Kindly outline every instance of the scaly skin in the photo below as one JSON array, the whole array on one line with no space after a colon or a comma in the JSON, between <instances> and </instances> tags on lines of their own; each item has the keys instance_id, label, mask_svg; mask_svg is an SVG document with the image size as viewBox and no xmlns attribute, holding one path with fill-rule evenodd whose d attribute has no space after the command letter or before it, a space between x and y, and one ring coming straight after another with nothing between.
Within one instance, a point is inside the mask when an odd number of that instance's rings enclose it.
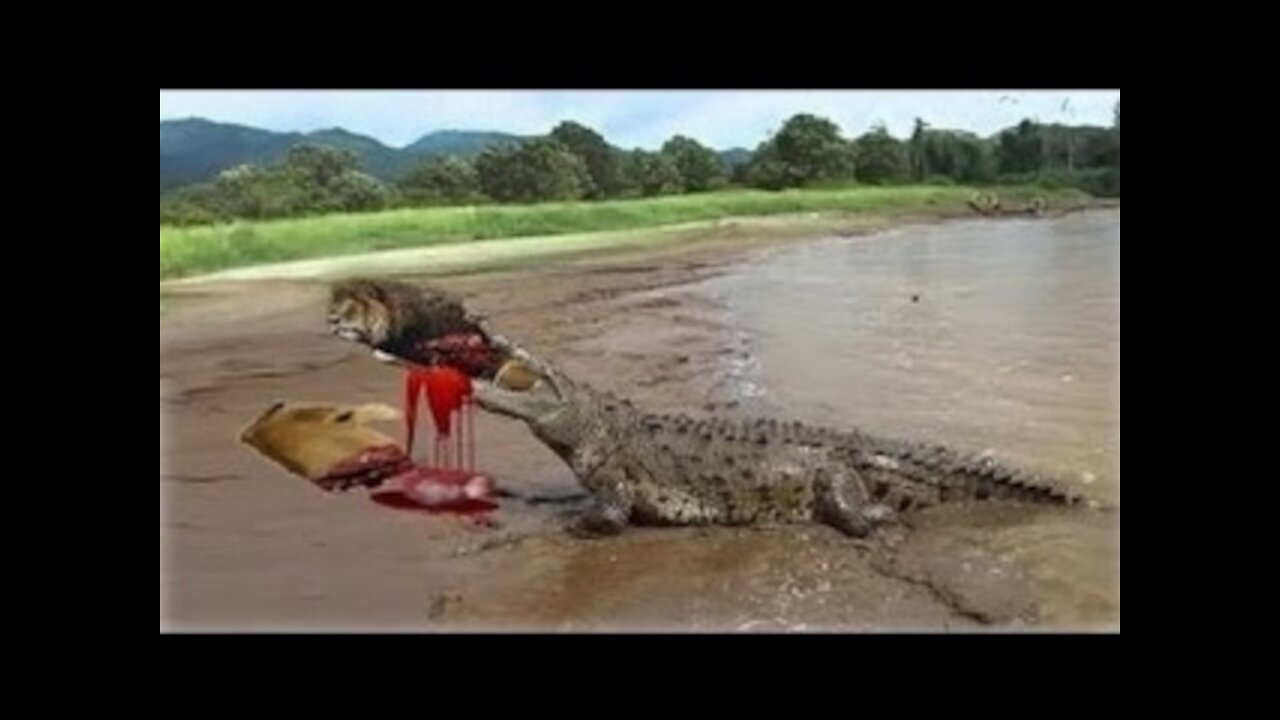
<instances>
[{"instance_id":1,"label":"scaly skin","mask_svg":"<svg viewBox=\"0 0 1280 720\"><path fill-rule=\"evenodd\" d=\"M1063 505L1079 504L1081 497L1045 479L1003 466L984 456L964 456L948 449L874 437L855 430L842 432L767 419L740 421L647 413L624 400L570 380L553 366L491 330L484 318L468 316L472 325L501 357L519 361L539 375L536 385L524 391L505 390L483 374L474 378L476 399L482 409L524 421L536 437L567 463L594 502L572 529L581 534L615 534L629 523L685 525L823 522L857 538L867 535L875 525L893 521L900 512L946 502L1003 499ZM399 356L401 362L422 362L422 358Z\"/></svg>"},{"instance_id":2,"label":"scaly skin","mask_svg":"<svg viewBox=\"0 0 1280 720\"><path fill-rule=\"evenodd\" d=\"M596 502L576 529L597 534L615 534L628 523L685 525L704 524L741 525L768 522L824 522L856 537L865 536L874 525L891 521L900 512L945 502L996 499L1067 505L1080 503L1081 498L1042 478L1005 467L986 457L966 457L945 448L882 439L856 431L843 432L772 420L731 420L645 413L626 401L557 376L552 391L561 397L532 400L524 393L510 393L484 381L477 385L477 400L483 408L525 421L535 435L567 463Z\"/></svg>"}]
</instances>

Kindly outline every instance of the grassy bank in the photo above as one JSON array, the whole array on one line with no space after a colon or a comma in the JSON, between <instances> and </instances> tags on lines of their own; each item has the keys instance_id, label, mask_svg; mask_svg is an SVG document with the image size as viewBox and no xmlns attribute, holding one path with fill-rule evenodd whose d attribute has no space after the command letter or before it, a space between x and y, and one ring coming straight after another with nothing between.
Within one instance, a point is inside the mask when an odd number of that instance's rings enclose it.
<instances>
[{"instance_id":1,"label":"grassy bank","mask_svg":"<svg viewBox=\"0 0 1280 720\"><path fill-rule=\"evenodd\" d=\"M830 211L889 214L940 214L962 210L974 190L961 187L868 187L780 192L736 191L624 201L557 203L522 206L480 206L413 209L188 228L160 227L160 276L162 280L251 265L479 240L646 228L731 217ZM1016 187L998 189L1003 202L1016 204L1041 194L1053 207L1077 203L1084 197L1077 192Z\"/></svg>"}]
</instances>

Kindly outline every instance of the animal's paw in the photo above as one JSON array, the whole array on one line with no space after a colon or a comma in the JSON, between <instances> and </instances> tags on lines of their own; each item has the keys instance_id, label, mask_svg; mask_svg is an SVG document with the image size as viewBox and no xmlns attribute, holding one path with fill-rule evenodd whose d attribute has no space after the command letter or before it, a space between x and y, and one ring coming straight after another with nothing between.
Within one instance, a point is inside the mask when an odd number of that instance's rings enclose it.
<instances>
[{"instance_id":1,"label":"animal's paw","mask_svg":"<svg viewBox=\"0 0 1280 720\"><path fill-rule=\"evenodd\" d=\"M599 539L617 535L621 533L623 526L609 518L593 513L588 513L571 520L565 527L566 534L579 539Z\"/></svg>"},{"instance_id":2,"label":"animal's paw","mask_svg":"<svg viewBox=\"0 0 1280 720\"><path fill-rule=\"evenodd\" d=\"M830 518L829 523L849 537L860 539L865 538L871 533L872 527L871 523L859 514L851 513L842 513Z\"/></svg>"},{"instance_id":3,"label":"animal's paw","mask_svg":"<svg viewBox=\"0 0 1280 720\"><path fill-rule=\"evenodd\" d=\"M893 509L886 505L882 504L874 504L866 507L862 512L863 518L869 523L873 525L883 525L899 522L899 516Z\"/></svg>"}]
</instances>

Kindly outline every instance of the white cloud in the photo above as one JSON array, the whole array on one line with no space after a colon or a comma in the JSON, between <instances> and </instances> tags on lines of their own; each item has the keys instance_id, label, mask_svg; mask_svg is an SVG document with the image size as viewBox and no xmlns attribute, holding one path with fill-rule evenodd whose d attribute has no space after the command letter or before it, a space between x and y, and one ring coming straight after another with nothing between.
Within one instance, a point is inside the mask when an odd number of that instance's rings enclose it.
<instances>
[{"instance_id":1,"label":"white cloud","mask_svg":"<svg viewBox=\"0 0 1280 720\"><path fill-rule=\"evenodd\" d=\"M1109 124L1119 91L656 91L484 91L160 91L161 120L195 116L283 131L308 131L337 126L372 136L393 146L402 146L431 131L443 129L497 130L525 134L545 133L559 120L572 119L596 129L618 146L655 148L673 134L686 134L715 147L755 146L792 114L807 111L833 119L851 136L863 133L877 122L884 122L895 136L907 136L916 116L936 127L967 129L986 135L1030 116L1044 121Z\"/></svg>"}]
</instances>

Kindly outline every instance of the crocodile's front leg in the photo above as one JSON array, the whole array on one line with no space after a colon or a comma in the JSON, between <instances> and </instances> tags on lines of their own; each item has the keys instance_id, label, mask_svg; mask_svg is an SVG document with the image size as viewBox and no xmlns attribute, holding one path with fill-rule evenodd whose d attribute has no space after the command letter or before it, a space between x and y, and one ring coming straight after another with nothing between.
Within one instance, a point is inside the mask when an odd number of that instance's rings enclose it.
<instances>
[{"instance_id":1,"label":"crocodile's front leg","mask_svg":"<svg viewBox=\"0 0 1280 720\"><path fill-rule=\"evenodd\" d=\"M631 517L633 505L620 484L612 481L610 477L597 475L592 481L592 501L588 508L566 528L570 535L583 538L594 538L611 536L620 534L628 523Z\"/></svg>"}]
</instances>

